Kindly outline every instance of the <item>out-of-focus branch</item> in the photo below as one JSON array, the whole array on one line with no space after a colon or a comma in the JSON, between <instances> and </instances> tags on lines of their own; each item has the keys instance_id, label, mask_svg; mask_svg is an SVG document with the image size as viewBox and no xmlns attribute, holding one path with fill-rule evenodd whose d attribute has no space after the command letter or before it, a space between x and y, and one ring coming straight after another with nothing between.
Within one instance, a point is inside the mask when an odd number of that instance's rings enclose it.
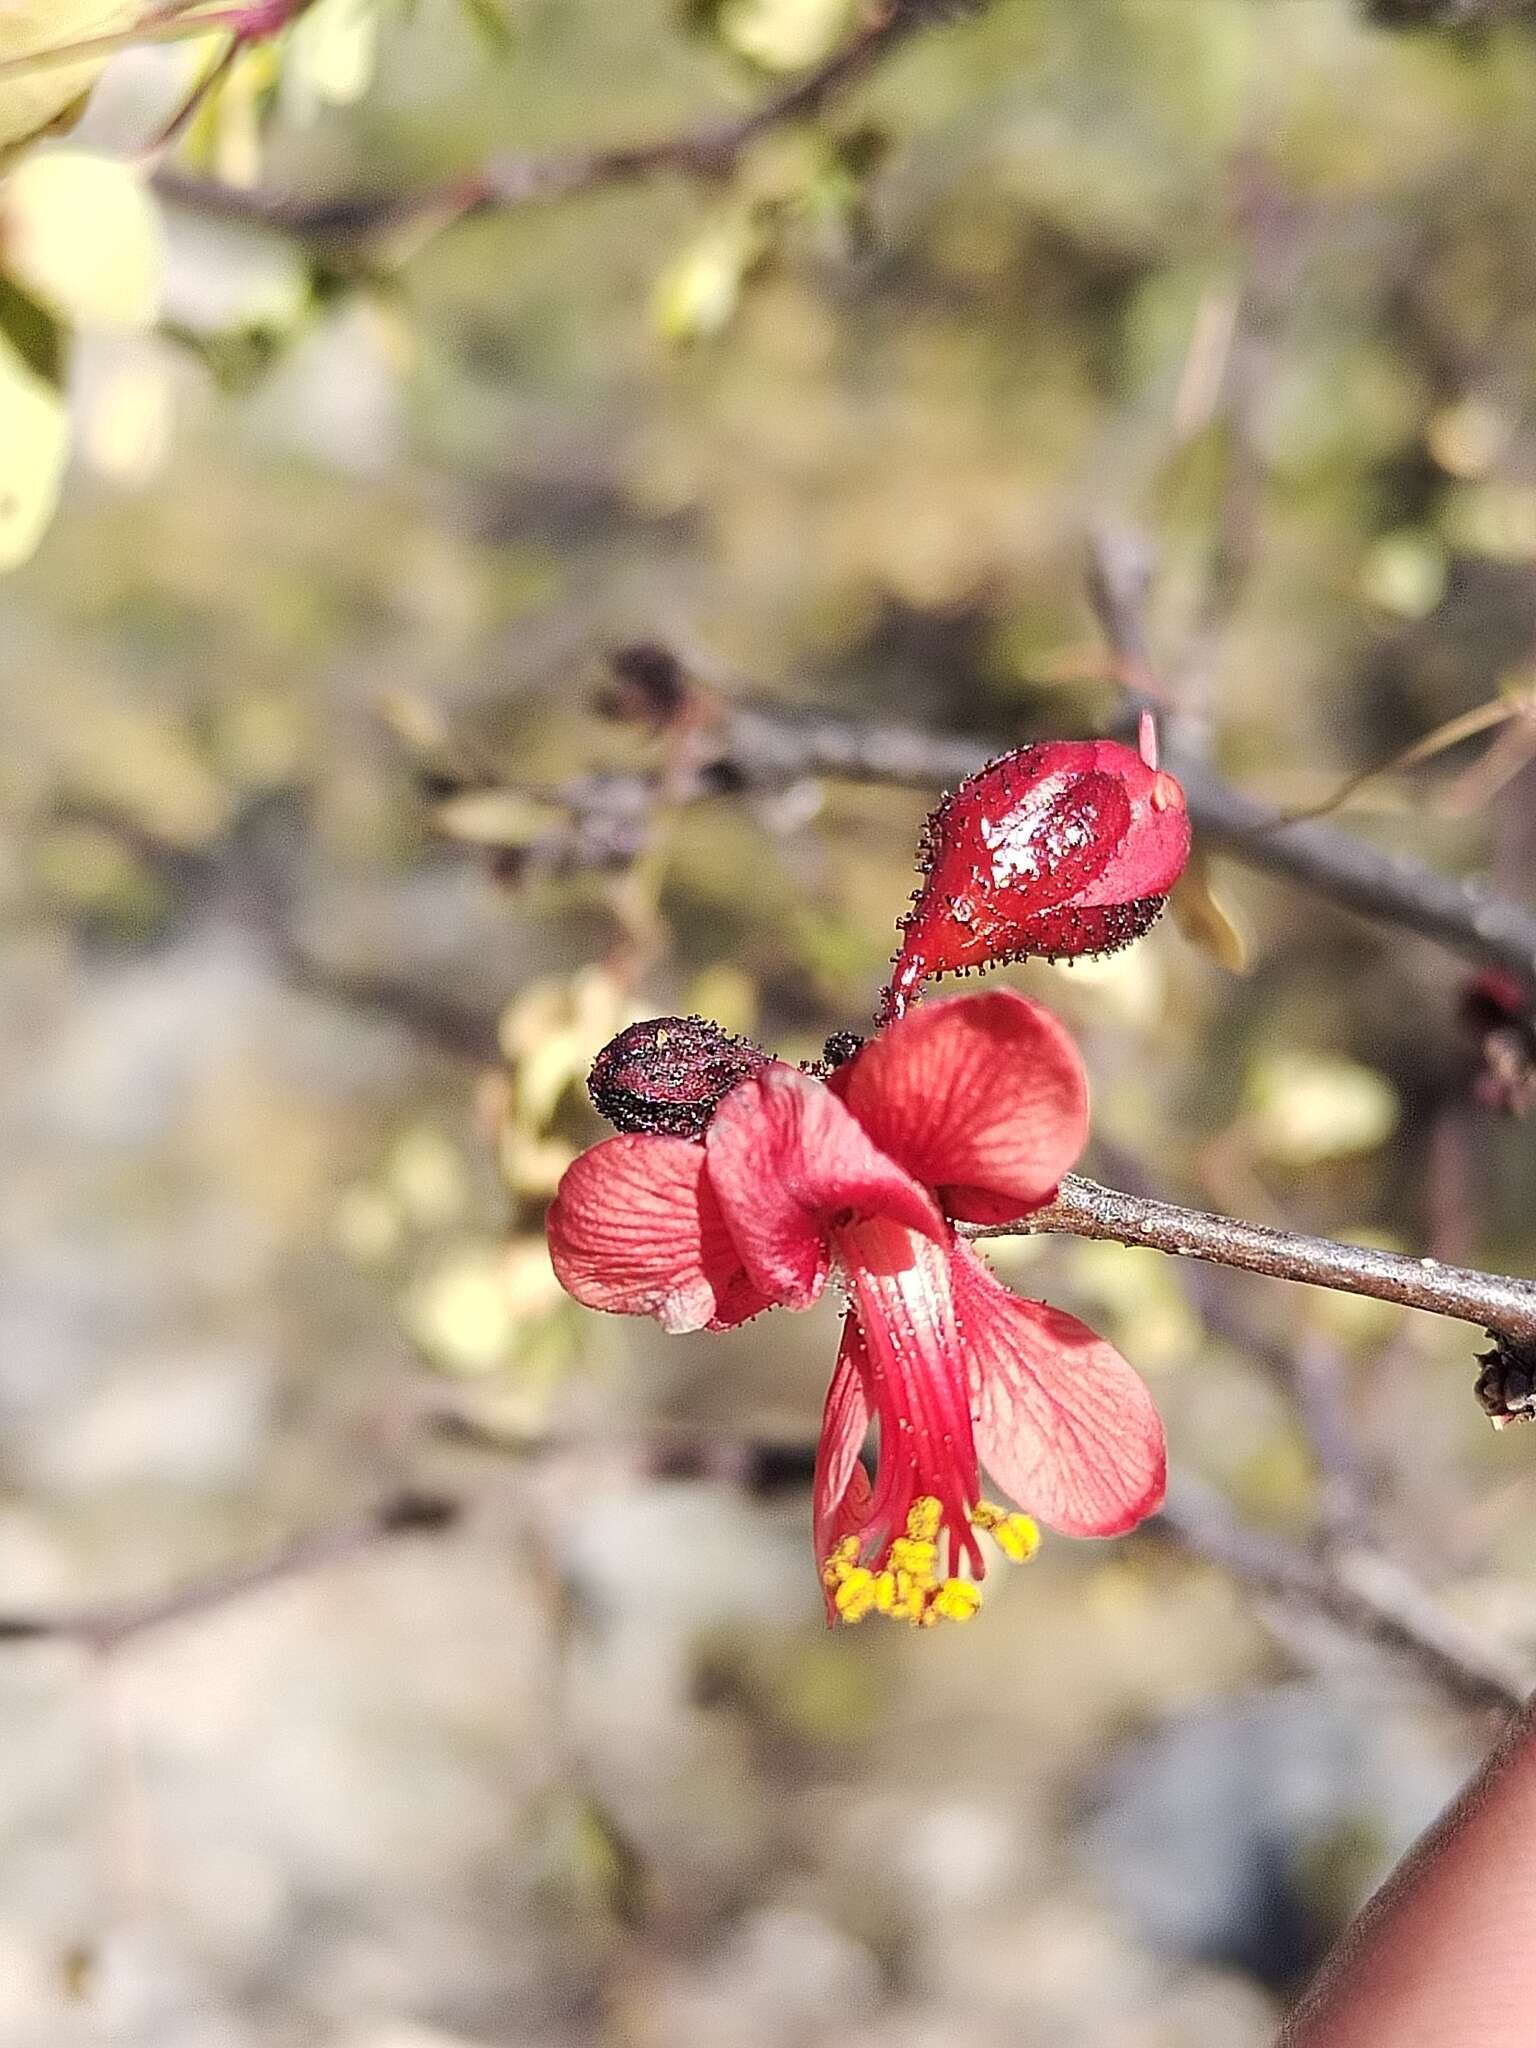
<instances>
[{"instance_id":1,"label":"out-of-focus branch","mask_svg":"<svg viewBox=\"0 0 1536 2048\"><path fill-rule=\"evenodd\" d=\"M231 1566L166 1592L140 1599L69 1609L0 1615L0 1645L56 1640L72 1641L99 1653L110 1652L163 1627L195 1619L271 1587L351 1559L400 1536L443 1532L459 1518L460 1505L448 1496L407 1490L391 1495L363 1513L294 1538L260 1558Z\"/></svg>"},{"instance_id":2,"label":"out-of-focus branch","mask_svg":"<svg viewBox=\"0 0 1536 2048\"><path fill-rule=\"evenodd\" d=\"M1365 0L1367 17L1380 26L1396 29L1461 29L1492 24L1536 11L1536 0Z\"/></svg>"},{"instance_id":3,"label":"out-of-focus branch","mask_svg":"<svg viewBox=\"0 0 1536 2048\"><path fill-rule=\"evenodd\" d=\"M1314 1551L1249 1526L1208 1487L1179 1474L1164 1508L1144 1530L1223 1570L1248 1592L1290 1614L1322 1616L1346 1636L1403 1659L1454 1706L1475 1711L1509 1711L1521 1703L1535 1676L1514 1656L1464 1625L1403 1567L1369 1546ZM472 1418L454 1409L432 1418L445 1431L516 1459L620 1453L634 1470L673 1480L696 1478L734 1483L751 1493L771 1493L810 1486L816 1447L677 1423L662 1423L611 1438L502 1439L477 1433Z\"/></svg>"},{"instance_id":4,"label":"out-of-focus branch","mask_svg":"<svg viewBox=\"0 0 1536 2048\"><path fill-rule=\"evenodd\" d=\"M1367 1296L1476 1324L1524 1349L1536 1342L1536 1282L1273 1228L1115 1190L1077 1175L1064 1178L1055 1201L1014 1225L961 1226L968 1236L981 1237L1041 1232L1110 1240L1208 1261L1271 1277Z\"/></svg>"},{"instance_id":5,"label":"out-of-focus branch","mask_svg":"<svg viewBox=\"0 0 1536 2048\"><path fill-rule=\"evenodd\" d=\"M1262 1599L1331 1619L1346 1633L1406 1659L1451 1702L1474 1710L1509 1710L1520 1703L1530 1679L1520 1663L1457 1622L1412 1576L1373 1551L1318 1556L1243 1524L1213 1493L1183 1479L1147 1530L1216 1565ZM354 1559L401 1536L439 1533L456 1525L464 1506L452 1496L406 1489L351 1517L296 1537L264 1555L143 1599L0 1616L0 1646L63 1641L106 1655L168 1626L189 1623L279 1585ZM469 1418L446 1411L435 1418L441 1427L520 1460L626 1452L635 1470L672 1481L694 1478L730 1481L755 1494L809 1486L815 1447L671 1423L603 1439L581 1435L513 1440L479 1436Z\"/></svg>"},{"instance_id":6,"label":"out-of-focus branch","mask_svg":"<svg viewBox=\"0 0 1536 2048\"><path fill-rule=\"evenodd\" d=\"M1444 1609L1427 1590L1394 1563L1371 1551L1334 1552L1324 1558L1246 1525L1210 1490L1181 1478L1148 1530L1225 1571L1255 1595L1287 1609L1321 1614L1349 1634L1409 1660L1443 1695L1472 1710L1511 1713L1523 1703L1536 1676L1522 1661L1491 1644Z\"/></svg>"},{"instance_id":7,"label":"out-of-focus branch","mask_svg":"<svg viewBox=\"0 0 1536 2048\"><path fill-rule=\"evenodd\" d=\"M704 183L725 181L764 134L816 117L859 82L908 37L947 18L942 0L877 0L854 35L822 63L748 113L641 142L544 154L502 155L480 170L424 191L306 200L191 178L166 167L156 174L156 188L168 202L206 214L262 225L335 250L346 250L405 230L440 227L475 214L556 201L666 173Z\"/></svg>"},{"instance_id":8,"label":"out-of-focus branch","mask_svg":"<svg viewBox=\"0 0 1536 2048\"><path fill-rule=\"evenodd\" d=\"M1283 878L1370 921L1412 931L1483 967L1499 967L1536 987L1536 911L1475 883L1446 875L1418 860L1382 850L1335 826L1317 821L1286 823L1281 814L1241 792L1200 763L1175 755L1167 763L1182 782L1199 839L1251 868ZM746 704L724 714L715 769L724 787L771 788L815 776L923 788L952 786L1016 740L995 743L895 726L856 723L814 716L797 717Z\"/></svg>"},{"instance_id":9,"label":"out-of-focus branch","mask_svg":"<svg viewBox=\"0 0 1536 2048\"><path fill-rule=\"evenodd\" d=\"M1183 784L1199 841L1258 871L1281 877L1372 922L1398 927L1438 943L1476 966L1500 968L1536 989L1536 910L1474 882L1453 877L1408 856L1387 852L1334 825L1314 820L1293 822L1229 784L1200 762L1174 753L1167 762ZM821 778L923 789L951 788L1020 738L993 741L902 726L787 712L750 699L715 702L710 729L694 752L691 787L669 786L670 802L724 795L774 795L799 782ZM601 812L623 820L631 831L637 817L660 801L660 784L643 776L589 778L564 797L601 841ZM648 659L662 659L662 650L645 649Z\"/></svg>"}]
</instances>

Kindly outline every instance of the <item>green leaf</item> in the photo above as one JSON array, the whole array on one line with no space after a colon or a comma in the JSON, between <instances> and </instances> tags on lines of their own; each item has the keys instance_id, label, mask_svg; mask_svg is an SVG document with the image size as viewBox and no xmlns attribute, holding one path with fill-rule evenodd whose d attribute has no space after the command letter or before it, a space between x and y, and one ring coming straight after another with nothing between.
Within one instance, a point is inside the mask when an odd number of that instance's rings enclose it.
<instances>
[{"instance_id":1,"label":"green leaf","mask_svg":"<svg viewBox=\"0 0 1536 2048\"><path fill-rule=\"evenodd\" d=\"M0 337L0 572L20 565L36 550L56 507L67 463L70 436L67 411L60 391L37 374L9 342Z\"/></svg>"},{"instance_id":2,"label":"green leaf","mask_svg":"<svg viewBox=\"0 0 1536 2048\"><path fill-rule=\"evenodd\" d=\"M0 270L0 332L35 375L51 386L58 387L63 384L66 337L59 321Z\"/></svg>"},{"instance_id":3,"label":"green leaf","mask_svg":"<svg viewBox=\"0 0 1536 2048\"><path fill-rule=\"evenodd\" d=\"M498 56L509 54L515 45L515 34L512 23L499 0L461 0L462 7L472 27L484 44Z\"/></svg>"},{"instance_id":4,"label":"green leaf","mask_svg":"<svg viewBox=\"0 0 1536 2048\"><path fill-rule=\"evenodd\" d=\"M679 347L717 338L729 326L738 309L746 283L771 252L772 238L754 209L716 220L674 258L655 284L651 305L652 319L661 337Z\"/></svg>"}]
</instances>

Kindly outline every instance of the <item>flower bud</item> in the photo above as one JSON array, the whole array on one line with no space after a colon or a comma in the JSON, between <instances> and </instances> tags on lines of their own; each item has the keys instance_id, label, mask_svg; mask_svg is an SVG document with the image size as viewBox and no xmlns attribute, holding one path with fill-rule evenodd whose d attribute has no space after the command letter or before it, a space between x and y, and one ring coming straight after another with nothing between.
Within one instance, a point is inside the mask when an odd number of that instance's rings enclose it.
<instances>
[{"instance_id":1,"label":"flower bud","mask_svg":"<svg viewBox=\"0 0 1536 2048\"><path fill-rule=\"evenodd\" d=\"M733 1088L769 1065L769 1056L747 1040L725 1032L720 1026L698 1016L658 1018L629 1026L604 1048L591 1068L588 1085L593 1105L621 1132L696 1138L703 1136L721 1100Z\"/></svg>"},{"instance_id":2,"label":"flower bud","mask_svg":"<svg viewBox=\"0 0 1536 2048\"><path fill-rule=\"evenodd\" d=\"M902 941L882 1008L883 1020L901 1015L927 980L1032 956L1059 958L1113 952L1141 935L1153 924L1190 854L1190 823L1183 792L1176 779L1158 770L1149 730L1140 753L1113 741L1048 742L1024 748L994 761L947 796L928 821L920 861L925 878L902 925Z\"/></svg>"}]
</instances>

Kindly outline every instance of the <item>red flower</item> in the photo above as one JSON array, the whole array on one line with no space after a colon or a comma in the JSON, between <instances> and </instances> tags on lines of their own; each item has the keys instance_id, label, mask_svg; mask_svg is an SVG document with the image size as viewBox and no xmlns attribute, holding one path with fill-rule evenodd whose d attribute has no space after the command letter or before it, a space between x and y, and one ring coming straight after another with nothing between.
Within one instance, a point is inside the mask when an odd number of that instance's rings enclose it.
<instances>
[{"instance_id":1,"label":"red flower","mask_svg":"<svg viewBox=\"0 0 1536 2048\"><path fill-rule=\"evenodd\" d=\"M815 1541L832 1617L854 1621L875 1610L924 1624L973 1613L985 1567L978 1531L1016 1560L1035 1547L1033 1523L981 1499L979 1465L1023 1508L1070 1536L1108 1536L1128 1530L1161 1503L1165 1469L1164 1433L1143 1383L1118 1353L1068 1314L1010 1294L954 1232L952 1220L1009 1221L1045 1204L1086 1140L1088 1091L1080 1060L1063 1027L1043 1008L1010 991L934 1002L884 1030L824 1082L776 1061L725 1093L700 1143L666 1135L619 1134L588 1151L567 1170L547 1220L553 1265L566 1290L591 1308L655 1316L670 1331L731 1328L769 1306L808 1308L836 1270L850 1300L826 1408L815 1480ZM880 1425L873 1486L859 1456L871 1417Z\"/></svg>"},{"instance_id":2,"label":"red flower","mask_svg":"<svg viewBox=\"0 0 1536 2048\"><path fill-rule=\"evenodd\" d=\"M936 976L1034 955L1058 958L1114 951L1140 936L1153 924L1190 854L1190 822L1179 782L1157 768L1155 738L1148 720L1139 752L1112 741L1049 742L1023 748L990 764L947 796L928 821L922 863L925 879L906 918L882 1015L899 1018L924 982Z\"/></svg>"}]
</instances>

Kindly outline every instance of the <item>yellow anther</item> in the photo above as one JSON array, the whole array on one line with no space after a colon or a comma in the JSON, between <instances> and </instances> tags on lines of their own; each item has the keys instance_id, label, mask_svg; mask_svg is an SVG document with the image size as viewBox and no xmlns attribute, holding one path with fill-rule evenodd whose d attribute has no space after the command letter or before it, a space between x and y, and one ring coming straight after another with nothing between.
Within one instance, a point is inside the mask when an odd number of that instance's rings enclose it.
<instances>
[{"instance_id":1,"label":"yellow anther","mask_svg":"<svg viewBox=\"0 0 1536 2048\"><path fill-rule=\"evenodd\" d=\"M822 1573L823 1584L830 1588L839 1585L845 1581L851 1572L858 1569L859 1543L857 1538L851 1536L841 1540L825 1563Z\"/></svg>"},{"instance_id":2,"label":"yellow anther","mask_svg":"<svg viewBox=\"0 0 1536 2048\"><path fill-rule=\"evenodd\" d=\"M943 1512L938 1498L922 1495L910 1504L904 1534L890 1542L884 1558L869 1566L862 1562L864 1545L857 1536L841 1538L824 1563L822 1575L838 1619L857 1624L873 1612L915 1627L931 1627L943 1622L968 1620L981 1608L981 1590L968 1579L939 1577L939 1560L943 1535ZM974 1526L990 1534L1005 1557L1021 1563L1035 1552L1040 1536L1031 1518L983 1500L969 1514Z\"/></svg>"},{"instance_id":3,"label":"yellow anther","mask_svg":"<svg viewBox=\"0 0 1536 2048\"><path fill-rule=\"evenodd\" d=\"M921 1496L914 1500L909 1510L906 1526L907 1537L916 1542L936 1543L942 1524L942 1506L936 1497Z\"/></svg>"},{"instance_id":4,"label":"yellow anther","mask_svg":"<svg viewBox=\"0 0 1536 2048\"><path fill-rule=\"evenodd\" d=\"M841 1619L850 1624L860 1622L876 1606L876 1575L866 1568L852 1567L836 1587L833 1597L834 1605Z\"/></svg>"},{"instance_id":5,"label":"yellow anther","mask_svg":"<svg viewBox=\"0 0 1536 2048\"><path fill-rule=\"evenodd\" d=\"M895 1540L890 1546L890 1563L893 1570L909 1575L915 1582L925 1587L930 1587L937 1583L938 1546L935 1541L919 1540L908 1537Z\"/></svg>"},{"instance_id":6,"label":"yellow anther","mask_svg":"<svg viewBox=\"0 0 1536 2048\"><path fill-rule=\"evenodd\" d=\"M951 1577L931 1597L928 1612L940 1620L961 1622L971 1619L979 1610L982 1598L980 1589L971 1582Z\"/></svg>"},{"instance_id":7,"label":"yellow anther","mask_svg":"<svg viewBox=\"0 0 1536 2048\"><path fill-rule=\"evenodd\" d=\"M1038 1550L1041 1538L1039 1528L1032 1518L1022 1513L1005 1509L992 1502L981 1500L971 1509L970 1519L976 1528L991 1535L1005 1558L1014 1563L1027 1562Z\"/></svg>"},{"instance_id":8,"label":"yellow anther","mask_svg":"<svg viewBox=\"0 0 1536 2048\"><path fill-rule=\"evenodd\" d=\"M1041 1538L1038 1526L1028 1515L1016 1512L1005 1517L991 1531L994 1540L1005 1558L1014 1563L1024 1563L1030 1560L1039 1549Z\"/></svg>"},{"instance_id":9,"label":"yellow anther","mask_svg":"<svg viewBox=\"0 0 1536 2048\"><path fill-rule=\"evenodd\" d=\"M894 1584L889 1611L891 1618L915 1623L921 1620L928 1595L926 1589L915 1581L910 1573L898 1569L892 1575Z\"/></svg>"}]
</instances>

